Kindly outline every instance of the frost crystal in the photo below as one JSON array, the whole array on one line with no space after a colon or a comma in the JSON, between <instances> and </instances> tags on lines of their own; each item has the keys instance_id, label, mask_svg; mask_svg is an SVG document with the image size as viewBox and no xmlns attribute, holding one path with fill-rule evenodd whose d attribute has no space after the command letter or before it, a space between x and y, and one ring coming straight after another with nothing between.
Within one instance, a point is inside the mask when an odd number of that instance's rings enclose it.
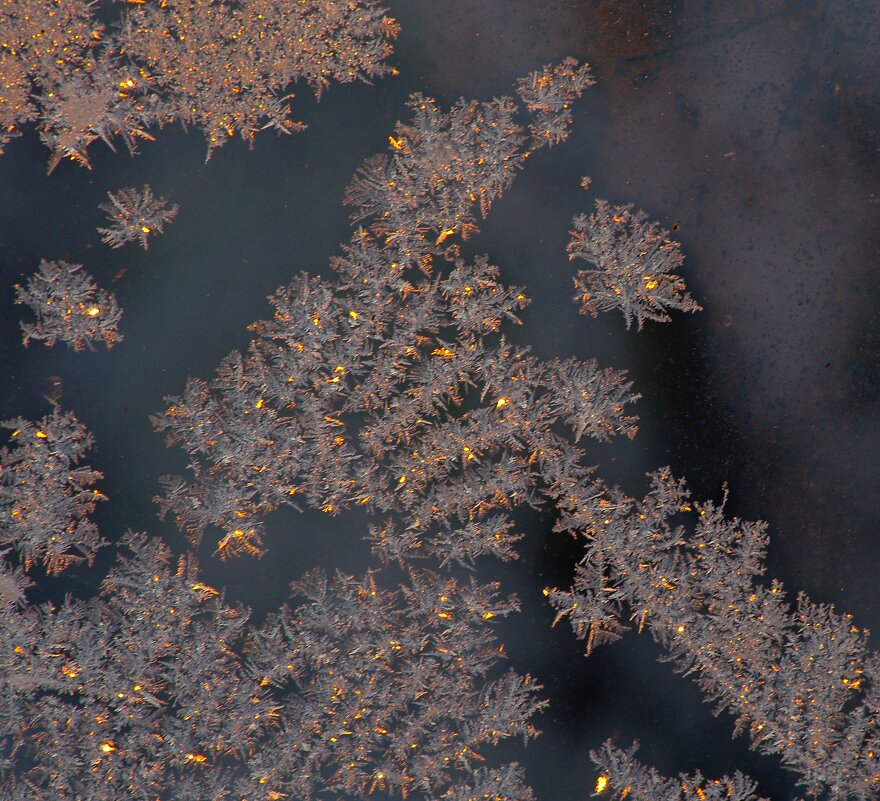
<instances>
[{"instance_id":1,"label":"frost crystal","mask_svg":"<svg viewBox=\"0 0 880 801\"><path fill-rule=\"evenodd\" d=\"M347 196L363 225L333 264L333 280L302 274L272 295L273 316L250 326L255 336L246 352L229 354L210 381L192 379L153 422L190 456L191 479L167 478L161 503L197 545L208 528L219 528L217 551L224 557L261 553L263 519L282 504L311 506L331 516L355 507L373 515L370 539L383 566L360 577L312 571L293 585L295 601L257 626L201 579L192 553L173 561L166 546L131 533L98 598L52 606L25 605L29 571L39 559L54 573L102 545L87 517L101 494L90 487L100 475L77 464L91 440L76 419L57 410L39 422L11 421L13 445L0 454L0 547L15 546L22 562L0 572L0 798L108 801L184 798L262 801L363 798L372 793L407 799L531 801L532 793L503 742L536 734L532 718L544 707L532 678L501 668L493 620L518 609L495 585L434 570L473 566L483 557L516 558L515 509L546 503L559 530L576 536L585 548L570 589L546 588L548 601L585 641L588 652L632 628L649 631L671 659L750 735L754 746L796 771L807 793L836 801L876 798L880 773L878 658L850 617L800 597L792 607L778 582L763 582L766 525L727 517L722 506L692 501L683 482L661 469L641 502L603 484L590 467L589 441L634 434L633 393L625 374L580 359L540 360L504 337L529 302L522 289L504 284L486 257L463 260L458 246L512 180L530 150L565 138L571 99L587 84L586 71L568 62L530 76L519 84L525 110L509 98L442 109L428 97L413 97L413 121L396 127L389 154L362 167ZM669 309L696 309L677 275L681 251L641 213L599 202L596 215L576 219L571 255L594 265L579 278L585 312L620 307L628 323L667 319ZM708 782L699 773L667 779L609 744L596 754L597 792L619 800L756 801L754 784L739 773ZM171 5L179 16L177 33L239 11L236 4L191 5L143 3L154 14ZM149 31L157 63L177 59L197 70L186 50L174 51L156 28ZM515 119L527 112L533 142Z\"/></svg>"},{"instance_id":2,"label":"frost crystal","mask_svg":"<svg viewBox=\"0 0 880 801\"><path fill-rule=\"evenodd\" d=\"M93 512L98 501L106 500L105 496L91 485L103 477L101 473L77 464L92 445L92 437L72 413L63 413L56 407L51 414L35 422L19 418L0 423L3 428L12 429L11 446L0 450L0 547L13 544L26 568L36 561L42 561L50 574L60 572L73 563L92 560L97 550L106 544L100 537L96 526L87 516Z\"/></svg>"},{"instance_id":3,"label":"frost crystal","mask_svg":"<svg viewBox=\"0 0 880 801\"><path fill-rule=\"evenodd\" d=\"M704 778L699 771L693 774L681 774L676 778L663 777L655 769L647 767L634 757L638 743L625 751L614 746L610 740L598 750L590 752L590 757L599 772L594 795L608 799L636 801L692 801L768 801L755 794L756 784L738 771L733 775L711 780Z\"/></svg>"},{"instance_id":4,"label":"frost crystal","mask_svg":"<svg viewBox=\"0 0 880 801\"><path fill-rule=\"evenodd\" d=\"M16 303L26 305L32 310L37 319L35 323L22 322L23 343L26 347L30 340L39 340L52 347L57 341L62 341L74 350L92 349L96 340L103 340L108 349L124 337L118 333L118 325L122 315L114 294L98 288L92 278L82 270L82 266L61 261L53 262L42 260L39 269L29 280L26 287L16 285Z\"/></svg>"},{"instance_id":5,"label":"frost crystal","mask_svg":"<svg viewBox=\"0 0 880 801\"><path fill-rule=\"evenodd\" d=\"M693 500L682 482L664 468L652 474L651 492L640 502L611 491L596 501L573 492L564 503L559 529L582 535L585 550L570 590L545 590L560 619L567 617L589 650L626 629L625 614L639 630L648 630L682 672L692 675L719 712L730 711L736 719L736 732L747 731L756 750L780 756L810 795L839 799L875 797L880 775L880 713L876 689L880 664L877 652L868 648L867 632L854 625L851 615L838 614L832 607L814 604L801 594L792 610L779 581L761 582L767 543L766 524L727 517L722 506ZM695 520L693 527L683 525L684 514Z\"/></svg>"},{"instance_id":6,"label":"frost crystal","mask_svg":"<svg viewBox=\"0 0 880 801\"><path fill-rule=\"evenodd\" d=\"M633 205L611 207L606 201L597 200L595 214L575 216L568 249L569 259L589 262L590 268L579 270L573 281L577 294L572 298L580 304L581 313L596 316L601 311L618 309L623 313L628 329L635 320L640 331L645 320L664 322L669 320L669 308L692 312L701 308L686 291L685 283L677 273L684 263L679 244L669 239L669 233L653 222L646 222L647 216L643 211L633 212Z\"/></svg>"},{"instance_id":7,"label":"frost crystal","mask_svg":"<svg viewBox=\"0 0 880 801\"><path fill-rule=\"evenodd\" d=\"M28 124L36 121L42 142L50 149L49 172L65 157L89 167L88 148L99 138L113 149L119 137L133 154L139 139L154 139L150 131L176 120L204 131L209 153L236 135L251 144L256 133L269 127L285 134L305 127L290 119L291 85L302 80L319 95L334 82L368 81L394 71L387 63L399 27L374 0L304 0L292 4L273 0L239 0L235 2L207 2L203 0L139 0L130 4L109 27L99 21L98 2L65 2L61 0L8 0L0 4L0 30L4 31L0 59L0 150ZM114 16L107 8L100 8L101 19Z\"/></svg>"},{"instance_id":8,"label":"frost crystal","mask_svg":"<svg viewBox=\"0 0 880 801\"><path fill-rule=\"evenodd\" d=\"M571 108L574 101L579 98L585 89L595 83L586 64L581 65L573 58L567 58L557 65L546 65L539 71L533 72L518 81L517 93L532 117L529 127L535 147L557 144L567 139L572 119Z\"/></svg>"},{"instance_id":9,"label":"frost crystal","mask_svg":"<svg viewBox=\"0 0 880 801\"><path fill-rule=\"evenodd\" d=\"M97 228L103 242L113 248L118 248L137 239L146 251L148 248L148 236L163 233L164 224L174 219L179 208L176 204L166 209L167 198L155 198L149 185L145 185L141 193L133 188L122 188L115 194L108 192L109 202L101 204L99 208L106 212L112 223L110 228Z\"/></svg>"}]
</instances>

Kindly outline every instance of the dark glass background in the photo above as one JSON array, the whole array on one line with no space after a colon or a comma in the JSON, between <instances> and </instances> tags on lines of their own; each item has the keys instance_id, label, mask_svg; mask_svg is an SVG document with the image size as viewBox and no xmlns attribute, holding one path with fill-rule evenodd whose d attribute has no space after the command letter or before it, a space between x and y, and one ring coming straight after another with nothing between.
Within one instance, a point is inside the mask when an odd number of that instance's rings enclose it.
<instances>
[{"instance_id":1,"label":"dark glass background","mask_svg":"<svg viewBox=\"0 0 880 801\"><path fill-rule=\"evenodd\" d=\"M147 420L192 375L209 377L224 354L248 346L247 324L270 313L264 297L300 270L327 274L328 259L351 234L342 192L362 159L383 149L410 92L421 91L449 104L459 97L483 99L511 92L516 77L569 55L591 62L597 83L576 106L571 140L534 158L490 214L470 250L489 254L507 282L525 285L534 302L513 337L542 356L596 356L603 365L629 369L641 398L639 437L592 451L602 474L637 496L646 490L645 472L668 463L703 497L719 498L728 481L730 513L770 523L769 575L855 616L857 624L880 630L878 575L880 500L880 91L880 6L873 0L635 2L548 0L410 0L387 3L402 27L393 61L401 75L368 85L333 87L318 104L303 86L293 112L310 127L294 137L258 136L253 151L233 141L206 163L202 134L168 127L135 158L95 145L91 172L65 161L47 178L47 154L33 133L12 142L0 160L0 362L4 379L0 417L43 415L55 376L61 379L63 408L75 411L97 439L87 463L106 474L100 488L111 498L94 517L111 540L128 528L149 531L182 548L180 533L155 518L159 476L185 469L184 453L166 448ZM565 625L553 630L539 588L568 581L577 552L573 543L552 534L550 513L522 515L528 534L518 564L482 566L523 598L523 614L499 627L513 665L540 678L552 705L538 724L545 733L521 755L539 800L584 799L596 781L586 753L609 736L622 746L640 738L642 758L666 773L698 769L711 776L739 768L760 779L763 794L792 799L797 790L773 759L754 756L742 737L732 742L730 717L713 718L690 680L674 675L647 635L631 635L587 658ZM620 315L581 318L570 299L573 268L564 254L572 215L590 209L594 196L635 204L676 232L687 258L685 277L704 312L627 333ZM220 564L207 543L200 554L206 577L262 615L286 599L288 582L314 564L360 572L372 561L361 539L367 521L356 515L279 512L269 522L268 558ZM35 271L40 258L73 260L119 296L125 340L111 351L75 354L65 348L21 347L13 286ZM178 217L145 253L133 245L111 252L96 233L107 191L146 183L182 206ZM90 593L113 557L107 548L94 568L48 584L37 598ZM589 195L578 187L584 174L595 179Z\"/></svg>"}]
</instances>

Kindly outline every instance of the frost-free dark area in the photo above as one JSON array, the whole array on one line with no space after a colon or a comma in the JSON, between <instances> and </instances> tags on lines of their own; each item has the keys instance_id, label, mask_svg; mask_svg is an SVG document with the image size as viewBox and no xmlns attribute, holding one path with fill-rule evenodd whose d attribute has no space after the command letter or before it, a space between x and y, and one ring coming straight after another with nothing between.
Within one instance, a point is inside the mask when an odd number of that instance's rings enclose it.
<instances>
[{"instance_id":1,"label":"frost-free dark area","mask_svg":"<svg viewBox=\"0 0 880 801\"><path fill-rule=\"evenodd\" d=\"M872 796L874 728L853 735L859 709L871 710L873 660L849 625L876 627L878 413L877 262L878 108L875 85L878 17L871 3L686 4L476 2L389 7L401 28L388 61L400 74L327 89L318 105L299 84L290 117L309 126L291 137L256 131L251 151L233 136L204 160L209 115L151 131L134 158L96 142L87 149L91 172L62 159L47 178L49 155L30 126L0 156L4 290L2 418L22 418L4 459L4 490L25 438L36 444L77 432L52 410L73 411L95 442L80 461L105 477L77 476L108 547L96 549L95 565L35 564L28 601L92 596L109 571L110 612L71 610L50 624L52 644L71 643L79 619L103 622L87 645L19 652L26 631L7 622L6 716L38 704L55 741L18 755L15 769L51 786L32 754L52 752L79 782L53 791L71 799L100 786L133 797L210 797L226 789L251 797L411 792L466 798L507 787L508 797L582 798L603 786L606 794L748 795L748 785L675 782L662 788L614 751L596 768L587 755L609 738L622 749L641 739L638 759L664 773L751 774L764 797L794 798L799 777L827 796ZM618 311L579 317L573 281L586 264L567 260L574 216L594 213L596 197L611 203L605 232L626 222L619 206L634 203L681 245L684 283L703 311L629 329ZM83 265L124 311L112 349L22 348L19 320L34 320L14 299L43 260ZM109 192L148 185L180 210L148 247L111 250L100 242ZM589 64L596 83L565 109L519 108L510 116L490 99L514 93L517 79L569 55ZM796 772L781 773L779 757L749 752L749 733L732 742L733 716L713 717L697 684L658 660L676 651L707 693L729 700L755 740L771 702L778 703L774 736L797 732L796 746L763 744L788 754ZM485 103L448 120L454 133L414 139L420 109L405 107L412 91L438 99L437 121L459 97ZM428 404L435 435L407 424L400 401L419 383L445 391L464 375L479 384ZM250 342L280 386L254 380L258 364L226 362L214 412L196 387L181 404L188 375L210 382L229 351L247 352ZM348 270L329 266L353 234L343 197L361 163L379 153L348 198L372 232ZM819 627L774 651L774 632L792 632L797 591L854 614L851 624L814 607L801 608ZM201 543L197 559L153 571L160 546L136 538L119 548L127 528L162 538L180 555L188 545L173 517ZM728 481L726 515L703 537L698 504L679 495L672 475L718 503ZM193 413L209 422L220 409L233 450L186 439ZM571 111L568 140L540 148L523 127ZM755 582L753 558L763 530L727 519L768 520L769 573ZM288 584L316 565L357 577L325 586L313 575L290 602ZM247 732L222 699L247 698L251 681L260 697ZM415 190L464 165L478 172L466 192L455 179L421 197ZM228 605L249 605L265 643L245 637ZM287 440L249 421L268 413L300 426ZM268 552L221 561L215 550L224 539ZM375 688L357 722L342 716L362 684ZM20 546L9 493L3 498L3 538ZM516 348L529 346L536 358L503 356L494 320ZM143 647L144 614L161 624L154 654ZM156 414L185 447L166 448L149 417ZM45 480L42 449L30 463L41 492L64 488ZM478 549L476 588L454 561ZM497 141L468 127L488 115L501 124ZM419 556L417 568L436 572L411 581L395 562ZM596 443L593 436L629 430L631 415L639 417L637 436ZM504 189L482 220L478 188ZM632 286L636 302L655 291L653 271ZM580 475L576 463L598 467L574 492L560 488ZM382 338L364 328L380 319L393 346L371 351ZM507 160L475 166L484 143ZM528 746L491 740L543 730ZM829 648L836 654L810 674L807 659ZM644 474L667 464L673 469L651 489ZM260 476L257 494L222 493ZM229 675L224 642L246 661ZM426 254L439 284L435 289L416 264ZM277 509L282 477L297 506ZM750 674L756 677L748 705L735 698ZM577 640L565 620L550 628L557 609L582 628ZM767 678L798 676L780 696ZM265 297L288 284L293 290L272 308ZM749 663L733 676L721 668L739 655ZM417 203L381 186L406 183ZM392 557L372 586L364 571ZM505 616L508 593L519 595L522 610ZM712 641L736 643L737 652L705 650ZM812 730L816 702L831 726ZM224 714L197 726L206 703ZM292 278L301 270L326 277L328 284ZM610 645L618 614L630 630ZM595 398L611 398L595 429ZM585 452L566 465L560 443ZM165 495L169 516L158 521L156 495ZM662 254L663 238L635 253ZM29 797L57 797L44 790L18 788ZM132 710L150 726L126 726ZM369 381L384 400L369 406ZM537 697L550 705L529 719ZM593 372L570 359L598 360ZM356 291L365 278L380 294ZM525 774L501 770L515 759ZM131 562L113 567L118 548Z\"/></svg>"}]
</instances>

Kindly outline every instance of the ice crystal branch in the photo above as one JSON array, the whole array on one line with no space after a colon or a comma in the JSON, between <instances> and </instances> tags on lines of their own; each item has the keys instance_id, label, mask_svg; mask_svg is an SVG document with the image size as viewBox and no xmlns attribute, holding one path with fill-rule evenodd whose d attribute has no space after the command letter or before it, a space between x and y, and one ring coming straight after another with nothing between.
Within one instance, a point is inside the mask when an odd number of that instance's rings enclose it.
<instances>
[{"instance_id":1,"label":"ice crystal branch","mask_svg":"<svg viewBox=\"0 0 880 801\"><path fill-rule=\"evenodd\" d=\"M469 781L451 787L439 797L441 801L473 801L477 799L492 799L492 801L534 801L534 795L530 787L526 784L522 767L516 763L511 763L500 768L477 767Z\"/></svg>"},{"instance_id":2,"label":"ice crystal branch","mask_svg":"<svg viewBox=\"0 0 880 801\"><path fill-rule=\"evenodd\" d=\"M398 124L390 139L391 155L371 157L361 168L346 193L346 203L355 207L354 220L368 220L372 234L382 243L394 263L404 266L417 265L428 271L434 255L457 255L457 244L477 231L477 208L484 218L494 201L504 193L529 154L523 129L517 118L523 110L533 136L532 148L563 141L568 135L571 105L592 82L587 68L570 59L555 67L549 67L520 81L519 93L526 108L521 109L507 96L484 103L460 101L445 113L433 99L417 94L408 102L414 118L407 124Z\"/></svg>"},{"instance_id":3,"label":"ice crystal branch","mask_svg":"<svg viewBox=\"0 0 880 801\"><path fill-rule=\"evenodd\" d=\"M48 100L58 109L56 94L73 102L76 87L81 89L84 77L89 73L97 46L103 35L103 26L97 21L92 3L78 3L6 0L0 8L0 25L4 34L0 52L0 109L2 117L0 148L11 138L21 134L25 124L40 119L44 112L38 98L43 87ZM57 120L51 135L59 158L65 153L83 151L97 137L88 118L94 107L93 98L86 94L81 105L76 107L64 122Z\"/></svg>"},{"instance_id":4,"label":"ice crystal branch","mask_svg":"<svg viewBox=\"0 0 880 801\"><path fill-rule=\"evenodd\" d=\"M9 607L15 606L23 608L27 604L26 594L27 590L34 586L34 582L26 575L24 564L13 568L5 558L12 549L0 550L0 589L0 609L5 610Z\"/></svg>"},{"instance_id":5,"label":"ice crystal branch","mask_svg":"<svg viewBox=\"0 0 880 801\"><path fill-rule=\"evenodd\" d=\"M153 138L148 130L176 121L202 129L208 142L208 154L235 135L250 143L257 132L268 127L286 133L303 127L290 119L289 86L303 80L319 95L334 82L366 81L393 72L387 62L399 26L372 0L335 0L289 4L266 0L211 3L194 0L132 3L109 29L99 22L95 2L70 3L59 0L8 0L0 5L0 28L4 33L0 57L0 147L34 121L50 153L49 172L65 157L89 166L88 149L99 138L112 148L119 138L135 153L137 140Z\"/></svg>"},{"instance_id":6,"label":"ice crystal branch","mask_svg":"<svg viewBox=\"0 0 880 801\"><path fill-rule=\"evenodd\" d=\"M144 91L159 98L165 108L164 114L203 130L208 142L208 154L236 134L250 143L257 132L268 127L286 133L302 129L302 124L291 121L286 87L300 80L310 85L318 96L334 82L344 83L381 77L393 71L386 63L399 27L376 3L368 0L299 3L294 6L272 0L250 0L206 6L197 0L174 0L162 4L147 3L130 8L118 41L132 65L130 91Z\"/></svg>"},{"instance_id":7,"label":"ice crystal branch","mask_svg":"<svg viewBox=\"0 0 880 801\"><path fill-rule=\"evenodd\" d=\"M797 772L807 793L837 799L873 797L880 782L880 705L877 694L878 654L867 647L867 633L854 626L852 618L798 596L796 607L791 610L780 582L760 583L767 540L766 525L727 517L722 505L694 502L683 483L664 469L652 474L652 490L640 503L620 496L600 500L595 514L585 514L586 499L571 498L572 513L560 522L563 527L583 533L586 549L571 590L546 590L560 617L568 617L590 650L605 632L621 630L625 612L640 629L647 628L682 672L692 674L719 711L728 709L736 718L737 731L748 731L757 750L781 756L783 764ZM691 531L681 522L683 514L697 518Z\"/></svg>"},{"instance_id":8,"label":"ice crystal branch","mask_svg":"<svg viewBox=\"0 0 880 801\"><path fill-rule=\"evenodd\" d=\"M103 242L113 248L118 248L135 240L139 241L144 250L148 250L148 236L164 233L164 224L173 220L179 209L177 203L167 209L167 198L154 196L149 185L145 185L141 191L131 188L122 188L115 194L108 192L109 202L100 204L99 208L106 213L112 224L109 228L97 228Z\"/></svg>"},{"instance_id":9,"label":"ice crystal branch","mask_svg":"<svg viewBox=\"0 0 880 801\"><path fill-rule=\"evenodd\" d=\"M484 553L512 559L517 536L508 516L517 505L539 503L546 465L581 462L581 437L603 438L635 432L635 421L625 409L635 398L624 374L578 360L543 362L510 346L501 330L516 322L528 301L521 288L505 286L486 257L466 264L444 240L442 231L463 233L475 213L508 185L527 152L513 119L514 102L504 98L485 104L459 102L448 113L426 98L413 99L414 121L398 126L379 182L372 159L354 181L347 197L374 221L368 230L359 230L333 265L339 279L333 282L302 275L273 296L274 319L252 324L256 336L246 354L230 354L212 382L190 381L183 396L173 398L154 424L191 454L196 473L193 483L169 477L161 505L197 543L208 525L222 528L219 551L224 556L261 551L262 518L280 505L306 503L331 515L360 504L385 517L372 528L371 540L386 559L433 557L469 565ZM446 276L427 277L434 259L447 270Z\"/></svg>"},{"instance_id":10,"label":"ice crystal branch","mask_svg":"<svg viewBox=\"0 0 880 801\"><path fill-rule=\"evenodd\" d=\"M186 557L170 568L170 552L157 541L130 534L122 542L128 553L118 561L103 584L103 597L84 601L68 599L59 607L7 608L0 620L0 675L3 730L9 741L3 744L4 755L15 754L15 770L0 778L2 798L70 799L156 799L186 791L196 797L220 801L229 790L232 769L275 733L279 721L266 689L242 672L234 650L240 646L247 617L244 611L226 606L217 591L197 580L195 561Z\"/></svg>"},{"instance_id":11,"label":"ice crystal branch","mask_svg":"<svg viewBox=\"0 0 880 801\"><path fill-rule=\"evenodd\" d=\"M294 584L294 591L306 598L293 612L286 607L267 621L248 646L249 667L266 685L292 689L281 716L289 722L271 759L264 760L269 784L293 789L298 797L310 799L330 790L360 797L377 789L403 797L416 790L430 798L440 797L451 785L468 779L491 746L518 734L528 739L536 734L529 718L544 706L535 696L536 683L511 671L498 675L499 650L491 632L491 619L517 608L513 600L499 597L497 585L460 584L425 572L411 572L408 582L393 593L382 588L371 573L361 579L338 574L333 579L314 571Z\"/></svg>"},{"instance_id":12,"label":"ice crystal branch","mask_svg":"<svg viewBox=\"0 0 880 801\"><path fill-rule=\"evenodd\" d=\"M390 555L439 555L467 563L481 553L512 556L508 510L525 503L533 503L547 463L579 462L581 450L574 444L582 435L602 439L636 430L625 408L634 398L624 374L575 360L543 362L513 348L494 330L526 301L522 291L503 287L487 264L458 264L448 278L401 297L394 273L389 274L375 248L361 237L346 259L336 262L346 289L304 275L275 296L276 319L253 325L257 337L246 355L234 354L225 360L213 382L190 380L183 395L172 399L154 424L190 453L197 470L193 484L169 478L161 504L198 543L207 524L222 528L221 554L234 556L246 542L258 550L262 516L282 504L306 503L331 515L360 504L380 513L396 513L404 525L378 525L373 540ZM571 430L573 443L553 431Z\"/></svg>"},{"instance_id":13,"label":"ice crystal branch","mask_svg":"<svg viewBox=\"0 0 880 801\"><path fill-rule=\"evenodd\" d=\"M390 138L391 154L372 157L361 167L346 194L346 203L357 208L352 217L357 221L370 220L370 230L401 268L417 265L428 271L434 254L443 255L455 242L469 238L477 229L477 208L484 217L492 204L510 185L526 157L524 133L516 120L517 107L509 97L485 103L460 101L448 111L443 111L433 99L415 94L408 102L414 118L408 125L399 124Z\"/></svg>"},{"instance_id":14,"label":"ice crystal branch","mask_svg":"<svg viewBox=\"0 0 880 801\"><path fill-rule=\"evenodd\" d=\"M517 608L492 585L462 584L424 572L414 573L394 591L381 588L374 573L360 578L309 573L294 588L305 599L292 609L285 606L258 628L248 623L248 610L226 604L221 593L200 580L196 560L188 553L175 561L159 541L129 532L122 540L123 551L102 585L101 597L83 601L67 598L60 607L21 605L17 596L25 580L6 567L0 577L4 615L0 615L0 758L7 768L0 778L0 797L7 798L153 801L157 798L188 797L218 801L230 797L275 801L294 791L297 798L359 798L379 788L397 797L454 798L467 786L528 793L517 765L492 758L493 746L514 736L534 737L531 717L543 707L531 678L499 670L500 651L492 633L493 619Z\"/></svg>"},{"instance_id":15,"label":"ice crystal branch","mask_svg":"<svg viewBox=\"0 0 880 801\"><path fill-rule=\"evenodd\" d=\"M19 418L2 422L1 427L12 430L11 445L0 450L0 547L13 544L26 568L40 560L49 574L61 572L73 563L92 560L97 550L105 544L95 525L87 516L93 512L98 501L106 500L105 496L91 485L103 477L101 473L78 464L92 444L92 437L72 413L62 413L56 406L51 414L35 422Z\"/></svg>"},{"instance_id":16,"label":"ice crystal branch","mask_svg":"<svg viewBox=\"0 0 880 801\"><path fill-rule=\"evenodd\" d=\"M663 777L655 769L647 767L634 757L639 743L626 750L619 749L608 740L601 748L590 753L590 757L599 772L595 795L610 799L637 801L655 801L660 798L669 801L767 801L755 794L756 784L737 770L732 777L726 776L711 780L704 778L699 771L693 774L681 774L676 778Z\"/></svg>"},{"instance_id":17,"label":"ice crystal branch","mask_svg":"<svg viewBox=\"0 0 880 801\"><path fill-rule=\"evenodd\" d=\"M640 331L645 320L664 322L669 320L669 310L698 311L700 307L687 292L684 281L678 274L684 262L679 243L669 239L669 233L653 222L647 222L647 215L642 211L633 212L633 205L613 206L602 200L596 200L596 212L589 216L581 215L574 218L568 252L570 260L586 261L591 267L579 270L574 280L576 292L574 300L580 303L580 313L597 316L598 312L619 309L623 314L628 329L634 321Z\"/></svg>"},{"instance_id":18,"label":"ice crystal branch","mask_svg":"<svg viewBox=\"0 0 880 801\"><path fill-rule=\"evenodd\" d=\"M15 285L17 304L27 305L37 318L35 323L22 322L23 343L26 347L31 339L38 340L50 347L60 340L76 351L93 348L93 344L100 338L109 349L124 337L117 330L122 314L114 294L98 288L91 276L84 272L81 265L61 261L53 262L42 260L38 270L29 280L26 286Z\"/></svg>"},{"instance_id":19,"label":"ice crystal branch","mask_svg":"<svg viewBox=\"0 0 880 801\"><path fill-rule=\"evenodd\" d=\"M567 58L558 65L544 65L542 70L533 72L518 81L517 92L533 120L529 125L535 147L555 145L567 139L572 120L571 108L574 101L579 98L585 89L595 83L586 64L579 64L575 58Z\"/></svg>"}]
</instances>

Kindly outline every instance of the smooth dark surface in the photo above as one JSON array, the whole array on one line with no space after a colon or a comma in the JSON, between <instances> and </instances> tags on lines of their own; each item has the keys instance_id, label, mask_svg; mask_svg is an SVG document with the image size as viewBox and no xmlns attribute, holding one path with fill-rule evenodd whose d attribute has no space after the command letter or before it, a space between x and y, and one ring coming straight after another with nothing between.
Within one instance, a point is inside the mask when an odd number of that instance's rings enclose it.
<instances>
[{"instance_id":1,"label":"smooth dark surface","mask_svg":"<svg viewBox=\"0 0 880 801\"><path fill-rule=\"evenodd\" d=\"M877 88L880 9L874 2L583 2L504 0L419 1L388 5L403 27L393 61L401 75L366 86L333 87L317 105L303 88L293 111L310 129L293 137L258 136L252 152L237 141L217 151L207 165L201 134L166 128L134 158L95 147L92 172L66 162L46 178L47 155L32 134L12 142L0 160L0 360L4 377L0 417L43 415L53 375L63 380L62 407L73 410L96 436L89 463L106 474L100 488L111 498L95 515L105 537L115 540L127 527L162 535L179 547L181 535L154 515L159 476L185 469L183 452L166 449L147 417L163 408L163 395L182 391L187 375L209 376L229 350L247 347L247 324L270 313L264 297L298 271L322 272L351 232L342 192L361 160L384 149L409 93L418 90L443 102L508 94L517 76L568 55L591 62L598 82L576 106L573 137L565 144L535 156L491 214L470 248L489 254L507 282L525 285L533 302L514 338L544 356L596 356L604 365L629 369L641 395L637 439L594 450L601 473L634 495L645 492L644 472L668 463L701 495L717 498L728 481L731 513L770 522L769 575L855 616L857 624L880 630L880 595L877 590L880 506L880 99ZM729 718L714 719L691 681L674 675L646 634L600 649L588 659L565 625L553 630L539 588L568 579L576 553L573 543L554 538L551 517L531 512L521 561L508 567L486 566L523 598L523 614L500 628L513 664L539 676L552 703L524 757L538 799L586 798L595 780L586 752L611 735L622 746L639 737L642 759L666 772L700 769L711 776L739 768L760 778L764 795L794 797L795 790L773 761L750 754L743 738L731 743ZM628 333L619 314L584 319L570 301L572 274L565 252L571 216L590 209L595 196L635 204L676 232L687 258L685 278L704 312ZM269 558L220 564L203 548L203 572L261 615L285 599L289 581L315 563L354 572L367 566L366 519L280 512L270 519ZM63 347L22 349L12 287L35 271L40 258L76 261L119 297L125 341L108 352L73 354ZM146 184L182 206L177 218L145 253L134 246L110 252L96 234L107 190ZM86 593L95 581L83 570L63 588ZM589 194L578 188L583 174L595 179ZM101 556L94 575L106 569L109 553Z\"/></svg>"}]
</instances>

